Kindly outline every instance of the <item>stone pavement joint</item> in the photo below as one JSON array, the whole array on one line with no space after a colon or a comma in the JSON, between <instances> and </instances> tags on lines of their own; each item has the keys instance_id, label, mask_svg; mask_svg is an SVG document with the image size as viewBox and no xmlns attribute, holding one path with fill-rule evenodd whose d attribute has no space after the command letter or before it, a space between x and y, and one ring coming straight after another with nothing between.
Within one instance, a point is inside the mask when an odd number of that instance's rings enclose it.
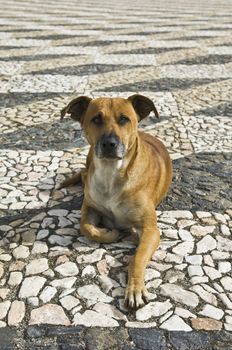
<instances>
[{"instance_id":1,"label":"stone pavement joint","mask_svg":"<svg viewBox=\"0 0 232 350\"><path fill-rule=\"evenodd\" d=\"M165 349L204 349L221 350L231 349L232 313L231 241L232 215L232 194L231 190L232 142L232 30L231 19L232 7L230 1L164 1L160 3L148 0L142 2L93 0L76 2L54 1L27 1L12 0L5 2L0 0L1 7L0 24L0 305L0 349ZM72 173L84 168L88 147L80 125L67 118L60 122L60 110L74 97L79 95L127 97L135 93L144 94L153 100L160 114L159 120L152 114L140 123L140 128L162 140L170 152L174 168L173 183L167 196L156 211L162 240L146 271L145 280L149 295L149 303L135 312L128 312L123 301L127 278L127 267L137 245L137 236L125 236L119 243L99 245L80 235L80 210L83 198L83 189L80 185L57 191L56 186Z\"/></svg>"}]
</instances>

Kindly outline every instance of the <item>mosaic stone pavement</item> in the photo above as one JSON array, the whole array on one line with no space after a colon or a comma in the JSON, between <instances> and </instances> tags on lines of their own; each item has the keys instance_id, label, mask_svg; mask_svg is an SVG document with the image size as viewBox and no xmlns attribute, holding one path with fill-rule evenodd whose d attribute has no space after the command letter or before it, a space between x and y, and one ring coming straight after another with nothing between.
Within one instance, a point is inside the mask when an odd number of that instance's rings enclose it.
<instances>
[{"instance_id":1,"label":"mosaic stone pavement","mask_svg":"<svg viewBox=\"0 0 232 350\"><path fill-rule=\"evenodd\" d=\"M230 1L143 2L142 7L139 2L70 1L22 1L1 1L0 34L0 224L0 349L179 349L231 349L232 314L231 237L232 217L231 167L232 127L232 5ZM173 159L174 171L173 184L166 199L158 209L159 226L162 234L162 242L146 270L146 285L150 293L150 303L135 312L128 312L123 303L128 263L135 250L137 238L130 236L115 244L101 245L89 241L79 234L80 209L84 191L81 186L60 190L54 189L63 179L84 166L88 148L79 125L67 118L60 122L60 111L70 99L79 95L98 96L128 96L134 93L142 93L153 100L160 114L158 122L152 114L140 127L164 141ZM99 335L94 326L103 327ZM222 332L205 333L209 330Z\"/></svg>"}]
</instances>

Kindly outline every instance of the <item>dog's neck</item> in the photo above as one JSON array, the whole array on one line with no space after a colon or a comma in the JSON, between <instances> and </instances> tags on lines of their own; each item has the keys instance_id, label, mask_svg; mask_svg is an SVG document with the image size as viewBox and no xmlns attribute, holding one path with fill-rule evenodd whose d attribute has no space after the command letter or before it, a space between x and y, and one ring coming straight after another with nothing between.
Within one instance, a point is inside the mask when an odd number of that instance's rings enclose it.
<instances>
[{"instance_id":1,"label":"dog's neck","mask_svg":"<svg viewBox=\"0 0 232 350\"><path fill-rule=\"evenodd\" d=\"M123 170L124 164L124 160L111 160L101 159L97 158L94 154L93 160L94 166L94 172L93 174L95 186L97 186L100 191L104 193L113 191L116 183L119 180L121 171Z\"/></svg>"}]
</instances>

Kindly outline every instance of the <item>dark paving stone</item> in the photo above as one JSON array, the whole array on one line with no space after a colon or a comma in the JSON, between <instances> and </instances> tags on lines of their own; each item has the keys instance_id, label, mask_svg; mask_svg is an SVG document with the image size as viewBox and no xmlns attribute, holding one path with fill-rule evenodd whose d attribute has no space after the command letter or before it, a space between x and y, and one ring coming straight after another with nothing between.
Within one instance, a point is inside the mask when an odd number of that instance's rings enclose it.
<instances>
[{"instance_id":1,"label":"dark paving stone","mask_svg":"<svg viewBox=\"0 0 232 350\"><path fill-rule=\"evenodd\" d=\"M185 60L175 61L175 64L196 65L194 64L224 64L228 63L232 61L232 55L223 55L217 54L219 55L214 55L198 56L191 58Z\"/></svg>"},{"instance_id":2,"label":"dark paving stone","mask_svg":"<svg viewBox=\"0 0 232 350\"><path fill-rule=\"evenodd\" d=\"M38 338L45 335L48 337L60 335L59 336L73 335L74 336L81 333L83 330L83 328L81 327L74 327L52 326L48 326L44 325L46 326L28 326L27 330L26 331L26 336L29 338Z\"/></svg>"},{"instance_id":3,"label":"dark paving stone","mask_svg":"<svg viewBox=\"0 0 232 350\"><path fill-rule=\"evenodd\" d=\"M58 349L61 350L86 350L86 346L85 345L84 340L82 340L73 338L71 339L64 339L64 342L62 343L59 342L58 345Z\"/></svg>"},{"instance_id":4,"label":"dark paving stone","mask_svg":"<svg viewBox=\"0 0 232 350\"><path fill-rule=\"evenodd\" d=\"M152 31L145 31L133 32L126 34L129 35L133 35L131 36L136 35L134 36L141 35L153 35L166 34L171 32L167 30L167 31L158 32Z\"/></svg>"},{"instance_id":5,"label":"dark paving stone","mask_svg":"<svg viewBox=\"0 0 232 350\"><path fill-rule=\"evenodd\" d=\"M100 89L96 89L95 91L113 92L128 91L136 92L140 91L147 91L149 90L154 92L169 91L169 92L179 90L184 90L193 87L195 87L225 80L228 80L226 79L188 79L166 78L161 78L163 79L144 80L146 81L136 82L129 84L116 85L108 88Z\"/></svg>"},{"instance_id":6,"label":"dark paving stone","mask_svg":"<svg viewBox=\"0 0 232 350\"><path fill-rule=\"evenodd\" d=\"M212 348L210 341L209 335L207 333L199 332L170 332L169 335L169 340L174 349L179 350L211 350Z\"/></svg>"},{"instance_id":7,"label":"dark paving stone","mask_svg":"<svg viewBox=\"0 0 232 350\"><path fill-rule=\"evenodd\" d=\"M219 332L215 332L212 334L212 338L217 341L224 342L232 344L232 332L225 331L221 331Z\"/></svg>"},{"instance_id":8,"label":"dark paving stone","mask_svg":"<svg viewBox=\"0 0 232 350\"><path fill-rule=\"evenodd\" d=\"M215 116L219 116L219 115L232 117L232 102L230 103L229 103L223 102L225 103L220 103L215 106L215 104L213 107L209 107L197 110L197 111L192 114L194 115L200 115Z\"/></svg>"},{"instance_id":9,"label":"dark paving stone","mask_svg":"<svg viewBox=\"0 0 232 350\"><path fill-rule=\"evenodd\" d=\"M150 329L129 329L129 334L132 340L139 349L146 350L166 350L166 342L165 337L163 332L161 331Z\"/></svg>"},{"instance_id":10,"label":"dark paving stone","mask_svg":"<svg viewBox=\"0 0 232 350\"><path fill-rule=\"evenodd\" d=\"M79 35L73 34L54 34L52 35L45 35L31 36L33 37L28 36L24 37L27 39L42 40L55 40L68 39L80 37L88 37L85 35L77 34Z\"/></svg>"},{"instance_id":11,"label":"dark paving stone","mask_svg":"<svg viewBox=\"0 0 232 350\"><path fill-rule=\"evenodd\" d=\"M33 29L15 28L9 28L7 29L0 29L0 32L5 32L18 33L22 33L26 32L24 33L31 32L41 31L44 29L39 29L31 28ZM20 47L21 49L21 46Z\"/></svg>"},{"instance_id":12,"label":"dark paving stone","mask_svg":"<svg viewBox=\"0 0 232 350\"><path fill-rule=\"evenodd\" d=\"M86 345L86 349L91 350L121 350L126 343L127 343L128 337L127 329L123 328L106 329L96 328L97 327L93 328L86 329L85 339Z\"/></svg>"},{"instance_id":13,"label":"dark paving stone","mask_svg":"<svg viewBox=\"0 0 232 350\"><path fill-rule=\"evenodd\" d=\"M62 150L70 148L79 148L84 146L87 144L84 138L81 130L74 130L73 121L66 119L62 122L52 123L45 123L30 127L29 127L12 132L2 134L2 141L1 139L0 149L13 149L18 150L22 149L29 150L46 150L50 149L57 150Z\"/></svg>"},{"instance_id":14,"label":"dark paving stone","mask_svg":"<svg viewBox=\"0 0 232 350\"><path fill-rule=\"evenodd\" d=\"M110 72L116 71L120 71L130 69L136 68L138 66L124 65L102 64L91 64L87 65L80 65L74 66L60 67L52 69L41 70L35 71L30 72L30 74L36 75L37 74L48 74L55 75L59 74L64 75L73 75L78 76L91 75Z\"/></svg>"},{"instance_id":15,"label":"dark paving stone","mask_svg":"<svg viewBox=\"0 0 232 350\"><path fill-rule=\"evenodd\" d=\"M0 333L0 349L3 350L12 350L14 346L14 341L17 335L16 331L15 329L6 327L7 328L1 328Z\"/></svg>"},{"instance_id":16,"label":"dark paving stone","mask_svg":"<svg viewBox=\"0 0 232 350\"><path fill-rule=\"evenodd\" d=\"M14 107L18 105L26 105L33 102L37 102L47 100L49 99L54 100L57 98L62 98L66 96L72 96L72 94L63 92L61 95L61 93L51 92L37 92L33 93L29 92L11 92L9 93L0 93L0 107L11 108L9 107Z\"/></svg>"},{"instance_id":17,"label":"dark paving stone","mask_svg":"<svg viewBox=\"0 0 232 350\"><path fill-rule=\"evenodd\" d=\"M166 48L157 48L147 47L149 48L144 48L128 50L124 50L115 52L112 53L115 54L158 54L171 51L182 50L187 49L182 47Z\"/></svg>"},{"instance_id":18,"label":"dark paving stone","mask_svg":"<svg viewBox=\"0 0 232 350\"><path fill-rule=\"evenodd\" d=\"M48 336L52 336L59 335L59 337L63 336L72 335L74 336L78 334L82 334L80 333L83 332L83 328L81 327L65 327L59 326L61 327L47 327L47 334Z\"/></svg>"},{"instance_id":19,"label":"dark paving stone","mask_svg":"<svg viewBox=\"0 0 232 350\"><path fill-rule=\"evenodd\" d=\"M232 194L231 190L232 182L231 174L232 158L232 153L227 153L223 154L217 153L198 153L182 158L173 161L173 182L166 198L159 207L160 210L169 210L186 209L194 211L198 210L215 211L223 212L232 206Z\"/></svg>"},{"instance_id":20,"label":"dark paving stone","mask_svg":"<svg viewBox=\"0 0 232 350\"><path fill-rule=\"evenodd\" d=\"M204 39L212 39L212 36L207 35L204 35L200 36L187 36L175 37L174 41L175 40L182 40L180 41L184 40L186 41L189 40L195 40L193 41L197 40L196 41ZM169 38L171 39L165 39L168 40L173 40L173 38Z\"/></svg>"},{"instance_id":21,"label":"dark paving stone","mask_svg":"<svg viewBox=\"0 0 232 350\"><path fill-rule=\"evenodd\" d=\"M217 342L212 348L212 350L232 350L232 344L226 344L223 342Z\"/></svg>"},{"instance_id":22,"label":"dark paving stone","mask_svg":"<svg viewBox=\"0 0 232 350\"><path fill-rule=\"evenodd\" d=\"M1 45L0 48L0 52L1 50L3 51L16 49L20 49L19 48L18 46L6 45ZM5 61L9 58L7 57L0 57L0 60ZM22 48L27 49L27 47L21 46L19 47Z\"/></svg>"},{"instance_id":23,"label":"dark paving stone","mask_svg":"<svg viewBox=\"0 0 232 350\"><path fill-rule=\"evenodd\" d=\"M61 55L55 54L50 54L52 55L46 54L48 55L40 54L38 55L14 55L7 57L0 57L0 61L36 61L49 60L59 58L61 57ZM72 57L81 56L77 54L73 54L65 53L67 54L62 54L62 59L65 57L67 57L74 56ZM8 47L4 47L4 50L8 49ZM18 49L18 47L12 47L13 50L13 48ZM1 46L0 49L1 51ZM20 48L22 48L21 46ZM2 49L3 51L3 48Z\"/></svg>"},{"instance_id":24,"label":"dark paving stone","mask_svg":"<svg viewBox=\"0 0 232 350\"><path fill-rule=\"evenodd\" d=\"M31 338L39 338L45 335L46 335L46 328L37 326L29 326L26 330L26 337Z\"/></svg>"},{"instance_id":25,"label":"dark paving stone","mask_svg":"<svg viewBox=\"0 0 232 350\"><path fill-rule=\"evenodd\" d=\"M131 42L128 40L107 40L98 40L96 41L92 41L84 42L69 44L62 44L62 46L86 46L84 47L91 46L97 46L102 47L117 44L123 43L124 44Z\"/></svg>"},{"instance_id":26,"label":"dark paving stone","mask_svg":"<svg viewBox=\"0 0 232 350\"><path fill-rule=\"evenodd\" d=\"M58 345L35 345L37 346L32 345L34 346L30 346L26 349L31 350L61 350L60 346Z\"/></svg>"}]
</instances>

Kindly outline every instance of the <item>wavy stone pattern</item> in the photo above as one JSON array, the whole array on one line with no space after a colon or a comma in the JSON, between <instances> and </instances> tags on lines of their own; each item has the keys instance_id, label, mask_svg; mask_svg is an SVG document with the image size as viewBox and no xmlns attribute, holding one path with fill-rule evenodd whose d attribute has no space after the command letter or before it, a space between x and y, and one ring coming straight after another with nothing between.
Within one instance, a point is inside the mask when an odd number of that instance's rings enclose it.
<instances>
[{"instance_id":1,"label":"wavy stone pattern","mask_svg":"<svg viewBox=\"0 0 232 350\"><path fill-rule=\"evenodd\" d=\"M16 335L12 329L8 343L1 345L1 337L9 335L7 325L27 329L27 337L36 340L36 349L44 335L54 336L54 332L67 332L61 326L86 326L90 332L80 340L80 348L98 348L99 340L90 327L97 326L106 328L107 348L134 349L166 349L166 344L175 349L209 348L214 340L214 349L225 349L231 341L228 331L232 331L231 230L232 226L231 161L232 28L230 23L231 3L225 0L221 2L191 1L180 7L174 2L155 3L147 0L142 4L131 2L104 3L100 1L87 3L35 2L13 0L9 3L1 1L0 34L0 129L1 134L0 155L0 326L6 330L0 337L0 348L11 348ZM127 236L120 242L108 245L99 245L81 236L79 230L83 190L81 186L56 191L56 185L73 172L84 167L88 147L80 126L67 118L61 123L59 119L60 110L75 95L84 94L94 97L105 95L126 97L137 92L143 93L153 100L160 114L160 120L152 115L140 124L140 128L163 140L173 159L174 171L173 184L166 199L158 209L158 221L162 236L161 244L147 268L145 279L149 294L149 303L134 313L128 312L123 303L128 263L136 248L137 236ZM197 333L193 330L222 330L223 337L216 333L213 341L207 333ZM108 331L109 327L118 327L117 345ZM45 330L47 324L59 326L56 330ZM172 331L168 339L164 338L166 329Z\"/></svg>"}]
</instances>

